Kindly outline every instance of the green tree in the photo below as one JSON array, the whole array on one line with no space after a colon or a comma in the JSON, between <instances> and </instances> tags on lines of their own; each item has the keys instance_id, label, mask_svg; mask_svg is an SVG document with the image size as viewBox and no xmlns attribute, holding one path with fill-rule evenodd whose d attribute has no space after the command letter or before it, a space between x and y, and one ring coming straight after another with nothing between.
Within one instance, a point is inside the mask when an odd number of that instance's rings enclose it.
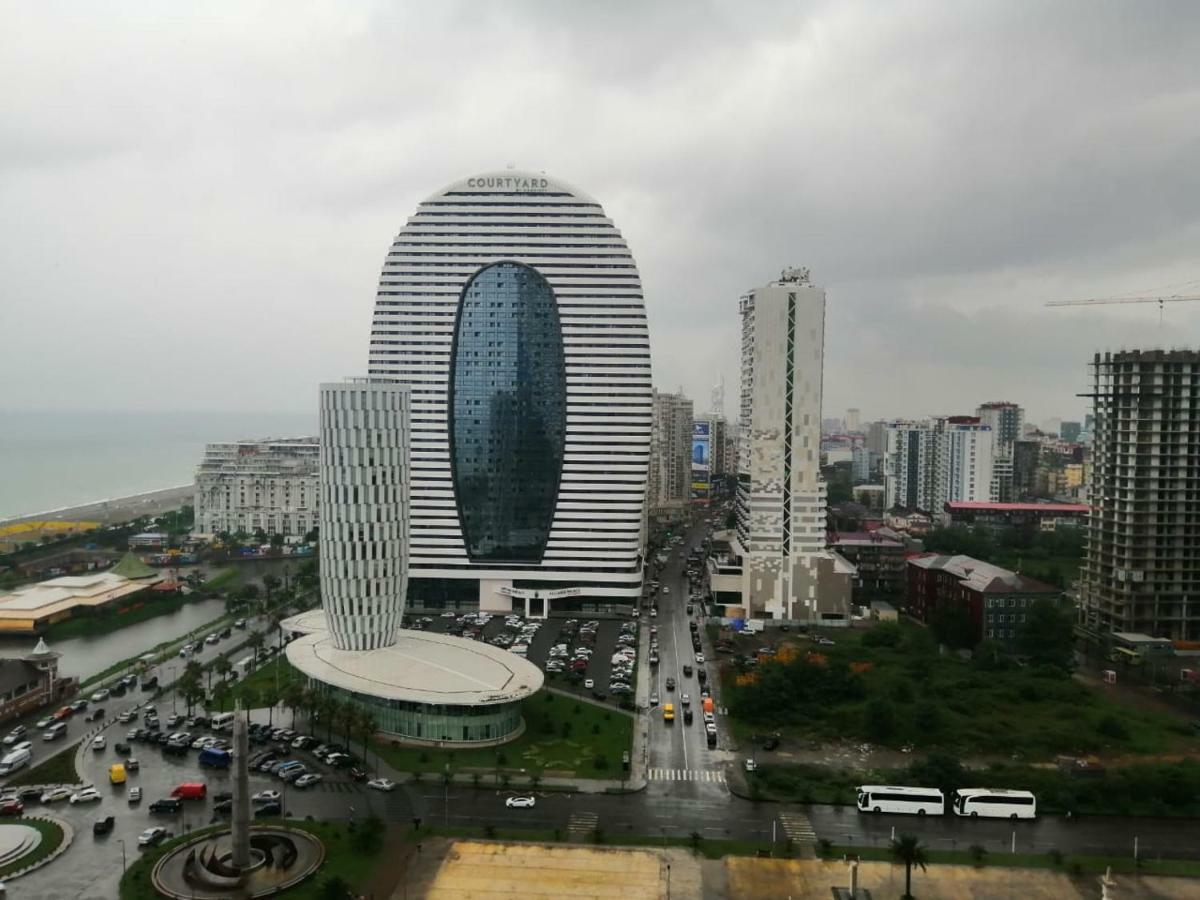
<instances>
[{"instance_id":1,"label":"green tree","mask_svg":"<svg viewBox=\"0 0 1200 900\"><path fill-rule=\"evenodd\" d=\"M922 871L926 871L927 857L926 848L922 845L917 837L910 835L901 835L891 842L890 851L893 860L905 866L905 892L903 896L904 900L913 900L911 889L911 874L913 866L918 866Z\"/></svg>"},{"instance_id":2,"label":"green tree","mask_svg":"<svg viewBox=\"0 0 1200 900\"><path fill-rule=\"evenodd\" d=\"M213 692L213 699L219 711L224 712L232 693L232 689L228 681L220 680Z\"/></svg>"},{"instance_id":3,"label":"green tree","mask_svg":"<svg viewBox=\"0 0 1200 900\"><path fill-rule=\"evenodd\" d=\"M1006 647L1000 642L993 640L982 640L972 651L972 662L975 668L984 671L1001 671L1010 667L1011 662Z\"/></svg>"},{"instance_id":4,"label":"green tree","mask_svg":"<svg viewBox=\"0 0 1200 900\"><path fill-rule=\"evenodd\" d=\"M930 627L934 635L940 643L953 649L969 649L978 642L978 631L966 606L958 604L939 604L929 618Z\"/></svg>"},{"instance_id":5,"label":"green tree","mask_svg":"<svg viewBox=\"0 0 1200 900\"><path fill-rule=\"evenodd\" d=\"M279 577L271 573L267 573L262 578L262 582L264 587L267 603L269 604L273 593L282 583Z\"/></svg>"},{"instance_id":6,"label":"green tree","mask_svg":"<svg viewBox=\"0 0 1200 900\"><path fill-rule=\"evenodd\" d=\"M245 709L255 709L261 701L260 692L252 686L245 686L240 689L240 698Z\"/></svg>"},{"instance_id":7,"label":"green tree","mask_svg":"<svg viewBox=\"0 0 1200 900\"><path fill-rule=\"evenodd\" d=\"M364 709L358 709L355 724L355 728L362 742L362 750L364 765L371 769L369 753L370 742L378 730L378 723L374 715Z\"/></svg>"},{"instance_id":8,"label":"green tree","mask_svg":"<svg viewBox=\"0 0 1200 900\"><path fill-rule=\"evenodd\" d=\"M915 783L936 786L946 793L950 794L966 785L968 778L967 772L957 757L943 752L934 752L921 759L914 762L908 767L909 775Z\"/></svg>"},{"instance_id":9,"label":"green tree","mask_svg":"<svg viewBox=\"0 0 1200 900\"><path fill-rule=\"evenodd\" d=\"M291 727L295 727L296 711L302 707L305 689L302 683L295 680L291 680L284 687L281 693L281 699L284 704L291 712L292 719L291 723Z\"/></svg>"},{"instance_id":10,"label":"green tree","mask_svg":"<svg viewBox=\"0 0 1200 900\"><path fill-rule=\"evenodd\" d=\"M264 648L265 640L265 636L262 631L253 628L248 635L247 640L247 644L256 654Z\"/></svg>"},{"instance_id":11,"label":"green tree","mask_svg":"<svg viewBox=\"0 0 1200 900\"><path fill-rule=\"evenodd\" d=\"M1028 609L1025 622L1017 631L1015 646L1019 653L1035 664L1052 665L1068 671L1072 668L1074 645L1073 618L1068 610L1062 609L1051 601L1039 598Z\"/></svg>"},{"instance_id":12,"label":"green tree","mask_svg":"<svg viewBox=\"0 0 1200 900\"><path fill-rule=\"evenodd\" d=\"M882 698L878 697L871 700L867 705L865 711L865 731L871 739L879 743L885 743L895 735L895 718L892 703Z\"/></svg>"},{"instance_id":13,"label":"green tree","mask_svg":"<svg viewBox=\"0 0 1200 900\"><path fill-rule=\"evenodd\" d=\"M223 681L227 680L228 676L233 669L233 666L229 659L227 654L220 654L214 663L213 668Z\"/></svg>"},{"instance_id":14,"label":"green tree","mask_svg":"<svg viewBox=\"0 0 1200 900\"><path fill-rule=\"evenodd\" d=\"M327 877L321 884L320 892L321 900L348 900L351 895L351 891L350 886L346 879L339 875L334 874Z\"/></svg>"},{"instance_id":15,"label":"green tree","mask_svg":"<svg viewBox=\"0 0 1200 900\"><path fill-rule=\"evenodd\" d=\"M894 622L880 622L864 633L861 642L864 647L898 647L901 641L902 633L899 624Z\"/></svg>"}]
</instances>

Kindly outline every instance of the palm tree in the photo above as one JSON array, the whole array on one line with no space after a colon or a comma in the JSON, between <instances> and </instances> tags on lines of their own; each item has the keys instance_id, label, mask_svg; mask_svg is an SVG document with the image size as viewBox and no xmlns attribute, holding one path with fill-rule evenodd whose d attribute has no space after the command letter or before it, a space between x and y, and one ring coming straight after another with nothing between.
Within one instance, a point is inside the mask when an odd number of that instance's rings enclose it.
<instances>
[{"instance_id":1,"label":"palm tree","mask_svg":"<svg viewBox=\"0 0 1200 900\"><path fill-rule=\"evenodd\" d=\"M295 727L296 712L303 702L305 689L299 681L294 680L287 683L284 688L282 694L282 699L285 705L291 710L292 718L291 727Z\"/></svg>"},{"instance_id":2,"label":"palm tree","mask_svg":"<svg viewBox=\"0 0 1200 900\"><path fill-rule=\"evenodd\" d=\"M225 706L230 697L232 692L229 683L221 679L213 693L213 698L221 712L225 712Z\"/></svg>"},{"instance_id":3,"label":"palm tree","mask_svg":"<svg viewBox=\"0 0 1200 900\"><path fill-rule=\"evenodd\" d=\"M378 722L374 715L365 709L360 709L357 724L362 741L364 765L370 768L369 754L370 740L378 730Z\"/></svg>"},{"instance_id":4,"label":"palm tree","mask_svg":"<svg viewBox=\"0 0 1200 900\"><path fill-rule=\"evenodd\" d=\"M358 706L352 702L346 701L341 704L339 719L343 728L343 738L348 750L351 743L351 737L358 715Z\"/></svg>"},{"instance_id":5,"label":"palm tree","mask_svg":"<svg viewBox=\"0 0 1200 900\"><path fill-rule=\"evenodd\" d=\"M240 692L241 699L244 706L247 710L254 709L260 701L259 691L252 686L247 687L243 687Z\"/></svg>"},{"instance_id":6,"label":"palm tree","mask_svg":"<svg viewBox=\"0 0 1200 900\"><path fill-rule=\"evenodd\" d=\"M344 702L333 696L326 696L323 701L322 716L326 720L327 732L327 743L332 742L332 733L335 722L340 719Z\"/></svg>"},{"instance_id":7,"label":"palm tree","mask_svg":"<svg viewBox=\"0 0 1200 900\"><path fill-rule=\"evenodd\" d=\"M257 653L262 649L265 643L265 636L259 629L252 629L248 635L247 640L247 644L254 651L257 658Z\"/></svg>"},{"instance_id":8,"label":"palm tree","mask_svg":"<svg viewBox=\"0 0 1200 900\"><path fill-rule=\"evenodd\" d=\"M232 664L229 659L227 654L218 655L213 667L220 676L222 680L227 680L229 674L233 668Z\"/></svg>"},{"instance_id":9,"label":"palm tree","mask_svg":"<svg viewBox=\"0 0 1200 900\"><path fill-rule=\"evenodd\" d=\"M303 696L301 702L301 707L305 711L310 732L315 732L316 728L316 716L320 706L320 693L315 689L311 687L305 687L303 691Z\"/></svg>"},{"instance_id":10,"label":"palm tree","mask_svg":"<svg viewBox=\"0 0 1200 900\"><path fill-rule=\"evenodd\" d=\"M905 892L902 900L913 900L911 892L911 872L914 865L919 866L922 871L926 871L927 856L925 846L921 844L917 837L910 835L902 835L892 841L890 849L893 860L905 865L906 873Z\"/></svg>"}]
</instances>

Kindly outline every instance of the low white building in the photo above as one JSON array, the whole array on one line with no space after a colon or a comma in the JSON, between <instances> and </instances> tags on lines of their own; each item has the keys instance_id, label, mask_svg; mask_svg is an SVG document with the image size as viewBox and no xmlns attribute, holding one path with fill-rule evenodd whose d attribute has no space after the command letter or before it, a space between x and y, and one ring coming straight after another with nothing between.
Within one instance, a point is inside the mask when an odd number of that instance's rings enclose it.
<instances>
[{"instance_id":1,"label":"low white building","mask_svg":"<svg viewBox=\"0 0 1200 900\"><path fill-rule=\"evenodd\" d=\"M318 444L316 436L291 439L264 439L208 444L196 474L194 533L201 536L261 530L267 534L305 535L316 526L318 513Z\"/></svg>"}]
</instances>

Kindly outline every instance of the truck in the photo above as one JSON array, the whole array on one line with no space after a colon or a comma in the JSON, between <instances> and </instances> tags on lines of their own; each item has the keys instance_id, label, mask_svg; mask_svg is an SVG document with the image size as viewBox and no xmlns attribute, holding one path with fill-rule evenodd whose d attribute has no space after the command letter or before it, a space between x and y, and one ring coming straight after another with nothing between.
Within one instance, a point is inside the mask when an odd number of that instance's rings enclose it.
<instances>
[{"instance_id":1,"label":"truck","mask_svg":"<svg viewBox=\"0 0 1200 900\"><path fill-rule=\"evenodd\" d=\"M201 750L198 759L198 764L202 767L210 767L222 769L228 769L231 764L231 755L229 751L216 748L208 748Z\"/></svg>"},{"instance_id":2,"label":"truck","mask_svg":"<svg viewBox=\"0 0 1200 900\"><path fill-rule=\"evenodd\" d=\"M171 796L176 799L183 800L204 800L207 794L207 787L205 783L201 782L185 782L175 787L172 791Z\"/></svg>"},{"instance_id":3,"label":"truck","mask_svg":"<svg viewBox=\"0 0 1200 900\"><path fill-rule=\"evenodd\" d=\"M710 697L704 697L702 703L703 713L714 713L715 708L713 699Z\"/></svg>"}]
</instances>

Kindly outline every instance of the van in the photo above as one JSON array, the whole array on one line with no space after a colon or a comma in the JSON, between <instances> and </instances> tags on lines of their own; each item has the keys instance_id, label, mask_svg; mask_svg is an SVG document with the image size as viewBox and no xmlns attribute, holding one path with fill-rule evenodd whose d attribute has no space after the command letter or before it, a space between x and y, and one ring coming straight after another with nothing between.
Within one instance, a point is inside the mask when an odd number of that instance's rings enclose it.
<instances>
[{"instance_id":1,"label":"van","mask_svg":"<svg viewBox=\"0 0 1200 900\"><path fill-rule=\"evenodd\" d=\"M66 723L60 721L51 725L42 735L44 741L53 741L65 736L67 729Z\"/></svg>"},{"instance_id":2,"label":"van","mask_svg":"<svg viewBox=\"0 0 1200 900\"><path fill-rule=\"evenodd\" d=\"M119 763L109 766L109 773L110 783L114 785L124 784L126 781L126 770L124 764Z\"/></svg>"},{"instance_id":3,"label":"van","mask_svg":"<svg viewBox=\"0 0 1200 900\"><path fill-rule=\"evenodd\" d=\"M222 732L231 730L235 715L233 712L223 712L213 716L210 723L210 727L214 731Z\"/></svg>"},{"instance_id":4,"label":"van","mask_svg":"<svg viewBox=\"0 0 1200 900\"><path fill-rule=\"evenodd\" d=\"M17 750L7 754L0 760L0 775L7 775L23 767L29 763L31 759L31 750L27 748L25 749Z\"/></svg>"},{"instance_id":5,"label":"van","mask_svg":"<svg viewBox=\"0 0 1200 900\"><path fill-rule=\"evenodd\" d=\"M207 787L205 783L197 782L187 782L179 785L172 790L171 797L182 800L204 800L207 794Z\"/></svg>"},{"instance_id":6,"label":"van","mask_svg":"<svg viewBox=\"0 0 1200 900\"><path fill-rule=\"evenodd\" d=\"M704 697L702 705L703 711L705 713L714 713L714 700L710 697Z\"/></svg>"},{"instance_id":7,"label":"van","mask_svg":"<svg viewBox=\"0 0 1200 900\"><path fill-rule=\"evenodd\" d=\"M202 767L212 767L224 769L229 769L231 762L231 754L227 751L214 748L202 749L199 755L198 764Z\"/></svg>"}]
</instances>

